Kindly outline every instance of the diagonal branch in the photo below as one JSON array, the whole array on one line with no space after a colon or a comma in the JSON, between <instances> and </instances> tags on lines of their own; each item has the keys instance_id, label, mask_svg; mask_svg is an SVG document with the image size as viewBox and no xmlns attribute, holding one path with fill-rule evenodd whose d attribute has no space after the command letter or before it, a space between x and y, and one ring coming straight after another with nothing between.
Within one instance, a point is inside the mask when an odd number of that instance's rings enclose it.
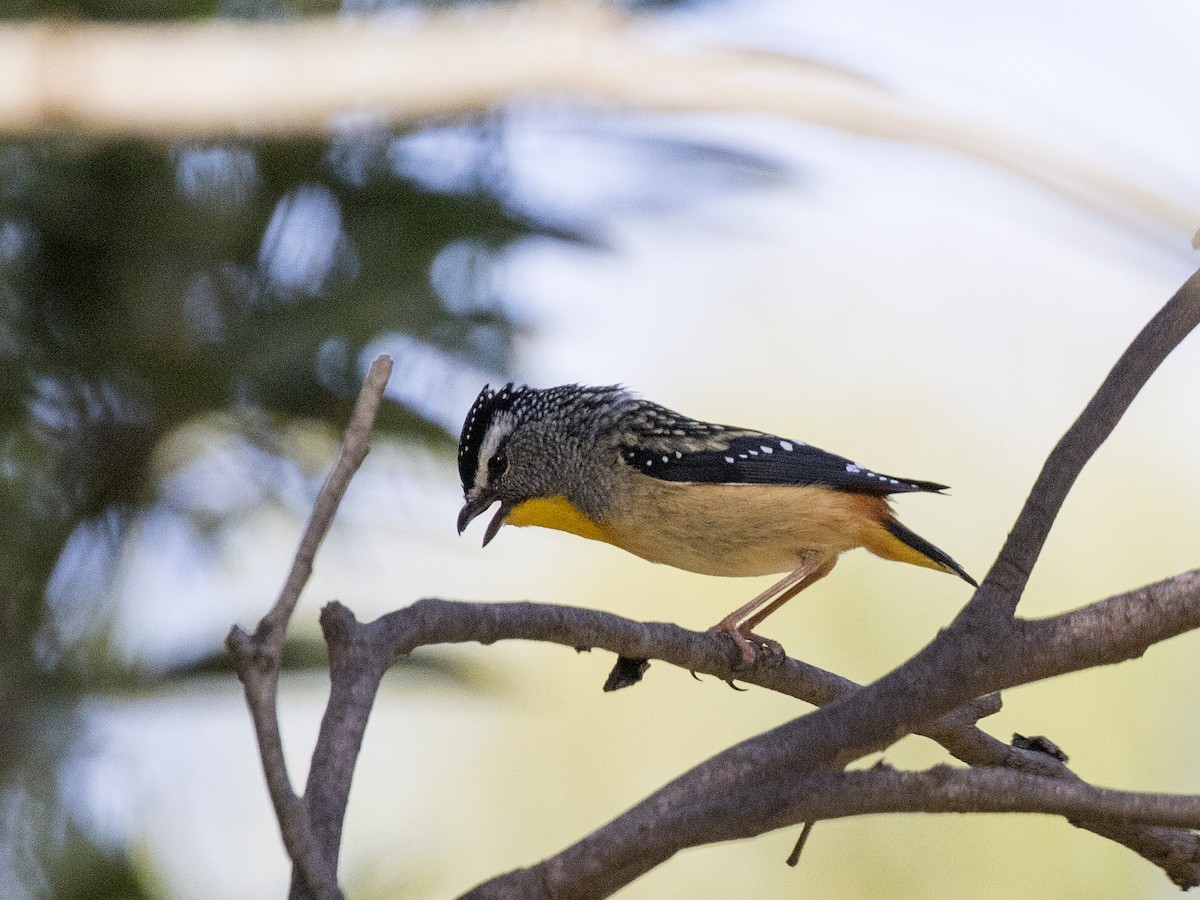
<instances>
[{"instance_id":1,"label":"diagonal branch","mask_svg":"<svg viewBox=\"0 0 1200 900\"><path fill-rule=\"evenodd\" d=\"M329 529L351 480L369 453L369 436L392 369L392 359L382 354L374 360L364 381L347 427L339 455L319 493L285 583L273 607L259 623L254 636L264 651L276 654L281 653L286 637L286 628L304 587L311 576L315 556Z\"/></svg>"},{"instance_id":2,"label":"diagonal branch","mask_svg":"<svg viewBox=\"0 0 1200 900\"><path fill-rule=\"evenodd\" d=\"M1111 433L1137 394L1167 356L1200 322L1200 272L1194 273L1130 344L1081 414L1049 455L1014 526L972 605L986 605L1012 615L1060 508L1082 468Z\"/></svg>"},{"instance_id":3,"label":"diagonal branch","mask_svg":"<svg viewBox=\"0 0 1200 900\"><path fill-rule=\"evenodd\" d=\"M369 451L368 437L393 365L389 357L381 356L372 364L351 416L339 457L319 493L288 576L275 603L251 635L234 625L225 642L234 660L251 713L268 788L289 856L313 895L321 900L340 900L342 895L337 885L336 856L322 852L304 801L296 795L287 772L278 720L277 697L280 667L287 626L303 589L310 576L316 552L327 533L349 483Z\"/></svg>"}]
</instances>

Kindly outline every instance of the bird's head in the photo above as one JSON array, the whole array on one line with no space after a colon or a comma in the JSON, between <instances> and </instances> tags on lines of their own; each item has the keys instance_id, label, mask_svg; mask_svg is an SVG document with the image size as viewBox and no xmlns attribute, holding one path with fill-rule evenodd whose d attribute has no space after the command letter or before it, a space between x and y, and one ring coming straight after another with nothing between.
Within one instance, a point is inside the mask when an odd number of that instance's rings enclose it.
<instances>
[{"instance_id":1,"label":"bird's head","mask_svg":"<svg viewBox=\"0 0 1200 900\"><path fill-rule=\"evenodd\" d=\"M497 503L501 504L485 531L483 545L491 541L514 508L526 500L562 495L586 506L604 481L602 468L595 464L612 453L601 449L599 437L620 407L625 393L616 387L597 388L568 385L544 389L508 384L496 391L485 385L468 412L459 441L458 465L465 501L456 521L460 535L471 521Z\"/></svg>"}]
</instances>

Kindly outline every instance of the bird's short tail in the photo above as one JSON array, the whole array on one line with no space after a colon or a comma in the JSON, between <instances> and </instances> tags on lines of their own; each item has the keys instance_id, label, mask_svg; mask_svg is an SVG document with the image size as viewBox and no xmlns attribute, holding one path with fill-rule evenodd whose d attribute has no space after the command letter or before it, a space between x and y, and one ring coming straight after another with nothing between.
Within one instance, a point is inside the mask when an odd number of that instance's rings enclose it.
<instances>
[{"instance_id":1,"label":"bird's short tail","mask_svg":"<svg viewBox=\"0 0 1200 900\"><path fill-rule=\"evenodd\" d=\"M891 517L880 523L879 529L871 528L864 544L865 548L882 558L940 570L956 574L974 587L978 587L978 583L956 562L947 554Z\"/></svg>"}]
</instances>

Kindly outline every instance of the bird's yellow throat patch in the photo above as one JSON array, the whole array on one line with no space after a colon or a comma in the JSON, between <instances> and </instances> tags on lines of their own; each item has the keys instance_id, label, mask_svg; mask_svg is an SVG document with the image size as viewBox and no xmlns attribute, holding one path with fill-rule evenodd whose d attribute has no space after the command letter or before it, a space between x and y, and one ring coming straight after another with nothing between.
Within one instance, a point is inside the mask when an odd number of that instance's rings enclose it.
<instances>
[{"instance_id":1,"label":"bird's yellow throat patch","mask_svg":"<svg viewBox=\"0 0 1200 900\"><path fill-rule=\"evenodd\" d=\"M514 507L505 520L506 524L517 526L537 526L565 531L585 538L612 543L614 535L609 527L594 522L574 506L565 496L558 495L548 498L537 498L525 501Z\"/></svg>"}]
</instances>

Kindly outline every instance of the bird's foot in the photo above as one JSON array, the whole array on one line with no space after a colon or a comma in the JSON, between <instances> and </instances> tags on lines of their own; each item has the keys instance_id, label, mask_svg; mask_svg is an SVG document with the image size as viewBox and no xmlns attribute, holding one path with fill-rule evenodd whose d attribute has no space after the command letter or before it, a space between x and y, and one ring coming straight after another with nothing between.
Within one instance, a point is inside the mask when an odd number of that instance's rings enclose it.
<instances>
[{"instance_id":1,"label":"bird's foot","mask_svg":"<svg viewBox=\"0 0 1200 900\"><path fill-rule=\"evenodd\" d=\"M748 631L740 632L751 645L757 657L762 650L762 661L771 666L779 665L787 656L785 649L778 641Z\"/></svg>"},{"instance_id":2,"label":"bird's foot","mask_svg":"<svg viewBox=\"0 0 1200 900\"><path fill-rule=\"evenodd\" d=\"M722 621L708 631L728 635L740 650L741 658L740 665L735 665L735 669L752 668L757 662L760 652L765 652L765 660L770 664L777 664L786 657L786 652L779 642L748 631L743 631L734 623Z\"/></svg>"}]
</instances>

